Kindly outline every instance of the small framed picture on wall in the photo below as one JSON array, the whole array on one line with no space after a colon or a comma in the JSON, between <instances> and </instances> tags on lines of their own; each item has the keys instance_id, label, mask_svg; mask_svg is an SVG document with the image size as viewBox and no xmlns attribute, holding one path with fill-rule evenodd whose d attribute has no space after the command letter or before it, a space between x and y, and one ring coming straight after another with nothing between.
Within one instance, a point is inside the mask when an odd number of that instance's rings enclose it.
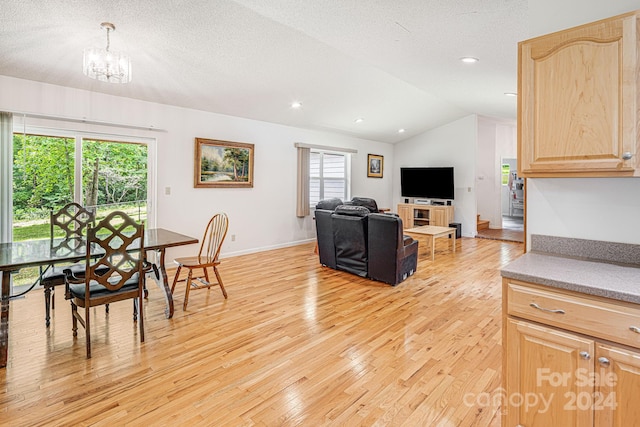
<instances>
[{"instance_id":1,"label":"small framed picture on wall","mask_svg":"<svg viewBox=\"0 0 640 427\"><path fill-rule=\"evenodd\" d=\"M383 155L368 154L368 159L367 176L375 178L383 178Z\"/></svg>"}]
</instances>

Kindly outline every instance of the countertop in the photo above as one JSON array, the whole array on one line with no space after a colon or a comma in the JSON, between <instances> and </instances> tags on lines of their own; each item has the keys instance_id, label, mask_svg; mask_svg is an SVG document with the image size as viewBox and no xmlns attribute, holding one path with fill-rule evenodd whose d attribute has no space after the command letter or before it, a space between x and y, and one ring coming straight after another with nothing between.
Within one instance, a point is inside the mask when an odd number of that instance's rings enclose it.
<instances>
[{"instance_id":1,"label":"countertop","mask_svg":"<svg viewBox=\"0 0 640 427\"><path fill-rule=\"evenodd\" d=\"M501 271L503 277L601 297L640 304L640 265L636 263L615 263L611 260L618 259L640 262L635 256L640 246L578 239L556 238L549 236L532 236L532 250L505 266ZM580 254L585 246L590 248L590 254L602 254L601 259L575 257L573 253ZM616 255L618 249L624 253ZM633 254L633 258L629 258L629 253Z\"/></svg>"}]
</instances>

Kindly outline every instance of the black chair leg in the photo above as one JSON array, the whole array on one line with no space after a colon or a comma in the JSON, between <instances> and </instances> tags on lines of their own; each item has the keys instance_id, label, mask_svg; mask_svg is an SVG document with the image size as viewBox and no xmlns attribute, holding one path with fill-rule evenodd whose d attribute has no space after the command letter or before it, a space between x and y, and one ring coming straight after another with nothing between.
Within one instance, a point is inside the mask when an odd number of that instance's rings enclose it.
<instances>
[{"instance_id":1,"label":"black chair leg","mask_svg":"<svg viewBox=\"0 0 640 427\"><path fill-rule=\"evenodd\" d=\"M90 309L89 304L85 302L85 315L84 320L86 343L86 347L87 359L91 358L91 349L90 326Z\"/></svg>"}]
</instances>

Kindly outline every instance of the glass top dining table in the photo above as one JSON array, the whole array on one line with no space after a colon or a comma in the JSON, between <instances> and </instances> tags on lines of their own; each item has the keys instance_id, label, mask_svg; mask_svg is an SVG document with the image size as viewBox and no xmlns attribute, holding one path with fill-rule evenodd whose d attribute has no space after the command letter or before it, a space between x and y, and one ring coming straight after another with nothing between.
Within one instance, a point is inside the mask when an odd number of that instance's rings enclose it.
<instances>
[{"instance_id":1,"label":"glass top dining table","mask_svg":"<svg viewBox=\"0 0 640 427\"><path fill-rule=\"evenodd\" d=\"M0 243L0 271L2 275L2 292L0 320L0 367L6 367L8 356L9 318L9 308L11 285L11 274L17 272L23 268L75 261L86 257L86 245L74 240L70 242L63 239L43 239L19 242ZM159 253L158 269L163 279L159 284L165 295L166 303L165 314L167 318L172 318L174 311L173 300L168 280L165 264L165 253L167 248L198 243L198 239L165 229L159 228L145 229L144 242L144 248L146 252L153 251Z\"/></svg>"}]
</instances>

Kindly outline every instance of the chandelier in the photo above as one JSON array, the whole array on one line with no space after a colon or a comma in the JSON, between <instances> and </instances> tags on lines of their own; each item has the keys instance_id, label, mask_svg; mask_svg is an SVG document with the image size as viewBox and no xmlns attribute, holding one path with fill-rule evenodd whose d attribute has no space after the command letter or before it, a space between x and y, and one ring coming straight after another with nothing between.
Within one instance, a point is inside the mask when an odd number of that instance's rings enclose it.
<instances>
[{"instance_id":1,"label":"chandelier","mask_svg":"<svg viewBox=\"0 0 640 427\"><path fill-rule=\"evenodd\" d=\"M104 22L100 26L107 31L107 40L106 49L96 48L88 48L84 49L83 65L83 73L90 78L105 82L114 83L127 83L131 81L131 63L129 58L124 52L115 52L110 50L110 31L115 31L115 27L112 23Z\"/></svg>"}]
</instances>

